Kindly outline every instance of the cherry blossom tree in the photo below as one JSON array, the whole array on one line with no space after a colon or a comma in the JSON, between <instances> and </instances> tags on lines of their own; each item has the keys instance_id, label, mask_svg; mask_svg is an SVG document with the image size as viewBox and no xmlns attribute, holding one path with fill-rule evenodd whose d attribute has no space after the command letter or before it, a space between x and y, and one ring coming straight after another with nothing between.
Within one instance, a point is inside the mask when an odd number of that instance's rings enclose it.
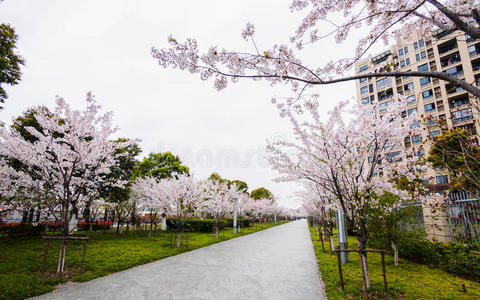
<instances>
[{"instance_id":1,"label":"cherry blossom tree","mask_svg":"<svg viewBox=\"0 0 480 300\"><path fill-rule=\"evenodd\" d=\"M459 30L474 38L480 38L480 4L474 0L454 0L442 1L432 0L398 1L394 0L382 1L364 1L293 0L290 9L294 11L308 11L291 38L291 46L278 44L267 50L259 50L253 38L255 31L254 25L248 23L242 33L242 38L253 41L254 53L247 53L223 49L213 45L205 53L201 53L196 39L188 39L184 42L179 42L172 36L168 37L169 48L160 49L152 47L152 55L162 67L178 68L199 75L202 80L214 79L214 87L219 90L226 87L229 79L235 83L241 78L262 79L269 81L271 85L282 83L291 85L293 91L300 96L307 88L357 79L390 76L412 76L436 78L450 82L464 89L476 97L480 99L480 88L445 72L398 71L395 62L391 61L382 68L384 72L374 72L352 76L348 75L354 63L362 59L370 48L379 40L387 43L391 40L408 38L411 34L419 30L424 34L429 34L435 29L450 31ZM357 35L356 28L368 27L368 33L360 38L352 58L344 58L330 62L323 66L308 66L303 63L297 53L308 44L316 43L333 34L337 43L343 43L348 37ZM343 20L337 21L339 13L343 15ZM336 15L335 21L331 16Z\"/></svg>"},{"instance_id":2,"label":"cherry blossom tree","mask_svg":"<svg viewBox=\"0 0 480 300\"><path fill-rule=\"evenodd\" d=\"M165 178L159 180L153 177L137 178L132 188L138 199L142 199L140 203L140 207L150 208L154 208L160 211L165 211L168 216L175 218L178 230L177 239L177 247L181 246L183 234L183 228L186 217L194 212L197 207L200 196L198 184L192 176L181 174L176 178Z\"/></svg>"},{"instance_id":3,"label":"cherry blossom tree","mask_svg":"<svg viewBox=\"0 0 480 300\"><path fill-rule=\"evenodd\" d=\"M15 128L0 128L0 172L4 174L0 179L0 193L4 196L15 196L22 195L39 202L43 206L47 208L58 223L61 229L63 237L67 237L74 228L71 223L85 206L91 194L95 193L99 182L104 181L104 177L113 163L112 155L118 147L123 147L124 143L115 143L110 139L112 134L117 130L111 123L112 113L101 114L101 106L97 105L92 95L88 92L86 100L87 106L84 111L74 110L61 98L56 99L57 106L52 113L48 113L44 110L40 109L35 112L35 117L42 131L29 127L25 128L37 139L33 143L25 140ZM58 274L63 272L67 239L61 243L59 263L57 269ZM13 159L21 163L22 168L16 170L9 165ZM123 186L123 181L109 183L118 186Z\"/></svg>"},{"instance_id":4,"label":"cherry blossom tree","mask_svg":"<svg viewBox=\"0 0 480 300\"><path fill-rule=\"evenodd\" d=\"M310 101L303 105L302 109L310 113L311 119L299 123L297 114L286 108L285 112L293 126L296 142L278 141L267 146L268 159L271 166L281 174L277 181L306 181L313 182L324 197L335 200L334 205L342 210L347 215L351 225L355 227L360 250L365 250L369 234L367 223L372 212L387 208L379 204L379 197L387 192L398 195L400 200L409 197L409 193L398 188L394 181L402 177L410 181L422 176L423 167L417 165L417 158L414 154L415 149L404 149L404 138L417 133L419 129L417 115L406 116L406 101L394 101L380 118L374 107L357 104L349 109L346 103L341 103L331 112L327 121L323 123L318 112L318 102ZM361 255L362 272L367 288L369 284L366 255ZM344 121L347 114L352 118L348 123Z\"/></svg>"},{"instance_id":5,"label":"cherry blossom tree","mask_svg":"<svg viewBox=\"0 0 480 300\"><path fill-rule=\"evenodd\" d=\"M151 237L153 228L153 224L155 223L158 216L166 210L168 205L167 200L163 197L162 186L159 180L153 177L147 177L143 178L139 177L136 180L132 188L132 198L135 199L139 209L142 211L147 211L149 215L151 225L150 226L149 236Z\"/></svg>"},{"instance_id":6,"label":"cherry blossom tree","mask_svg":"<svg viewBox=\"0 0 480 300\"><path fill-rule=\"evenodd\" d=\"M212 180L206 180L201 184L202 196L203 201L200 204L199 209L213 217L215 219L216 235L218 239L219 233L219 228L222 220L228 215L232 213L234 209L235 201L244 197L244 191L240 189L237 184Z\"/></svg>"}]
</instances>

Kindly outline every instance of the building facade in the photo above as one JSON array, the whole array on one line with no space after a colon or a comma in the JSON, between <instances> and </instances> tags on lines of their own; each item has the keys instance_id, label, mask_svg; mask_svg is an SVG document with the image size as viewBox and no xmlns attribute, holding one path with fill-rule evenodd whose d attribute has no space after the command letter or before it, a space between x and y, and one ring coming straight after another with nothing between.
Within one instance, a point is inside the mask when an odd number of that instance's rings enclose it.
<instances>
[{"instance_id":1,"label":"building facade","mask_svg":"<svg viewBox=\"0 0 480 300\"><path fill-rule=\"evenodd\" d=\"M425 77L399 76L401 77L389 77L365 78L356 81L357 99L364 105L375 105L379 117L400 94L406 97L408 105L407 114L417 112L423 121L414 125L422 127L421 134L405 137L405 148L415 148L416 155L423 156L427 154L431 143L436 136L441 134L439 119L450 128L462 128L477 136L480 131L479 122L479 103L463 89L441 80ZM371 55L365 59L355 64L355 75L384 72L383 66L387 60L395 63L394 70L403 71L437 71L446 72L468 82L480 86L480 40L475 40L459 31L451 32L438 30L427 36L416 34L409 40L397 41L397 45L391 46L385 51L375 56ZM430 237L442 241L450 241L451 237L449 233L448 223L445 215L423 207L425 227ZM448 175L430 168L426 173L424 178L434 190L441 190L448 187Z\"/></svg>"}]
</instances>

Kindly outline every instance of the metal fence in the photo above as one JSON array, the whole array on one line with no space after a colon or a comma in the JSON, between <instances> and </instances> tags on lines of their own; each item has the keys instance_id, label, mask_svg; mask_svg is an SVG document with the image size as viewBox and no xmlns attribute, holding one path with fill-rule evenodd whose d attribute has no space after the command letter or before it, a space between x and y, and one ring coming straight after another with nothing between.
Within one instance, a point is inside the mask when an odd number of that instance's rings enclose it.
<instances>
[{"instance_id":1,"label":"metal fence","mask_svg":"<svg viewBox=\"0 0 480 300\"><path fill-rule=\"evenodd\" d=\"M480 243L480 203L479 192L474 193L466 192L458 192L450 194L447 207L447 215L449 226L450 235L453 241L458 242Z\"/></svg>"}]
</instances>

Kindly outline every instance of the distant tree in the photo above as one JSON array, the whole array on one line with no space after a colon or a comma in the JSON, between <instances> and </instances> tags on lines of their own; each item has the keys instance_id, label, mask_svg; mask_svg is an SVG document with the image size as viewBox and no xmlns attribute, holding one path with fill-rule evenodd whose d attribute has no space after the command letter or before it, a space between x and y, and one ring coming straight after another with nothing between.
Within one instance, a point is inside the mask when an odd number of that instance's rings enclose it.
<instances>
[{"instance_id":1,"label":"distant tree","mask_svg":"<svg viewBox=\"0 0 480 300\"><path fill-rule=\"evenodd\" d=\"M456 190L460 189L467 190L480 190L480 148L478 144L478 137L472 136L469 131L459 128L448 131L443 129L443 134L436 137L432 146L429 152L428 160L434 168L440 168L445 170L449 173L451 180L451 189Z\"/></svg>"},{"instance_id":2,"label":"distant tree","mask_svg":"<svg viewBox=\"0 0 480 300\"><path fill-rule=\"evenodd\" d=\"M8 96L2 84L16 85L20 81L21 75L20 65L24 65L24 60L19 54L15 53L16 44L18 37L15 33L15 29L8 24L0 24L0 103L4 103ZM4 107L0 106L0 111Z\"/></svg>"},{"instance_id":3,"label":"distant tree","mask_svg":"<svg viewBox=\"0 0 480 300\"><path fill-rule=\"evenodd\" d=\"M226 182L230 185L232 184L236 184L238 188L239 191L246 192L248 191L248 185L246 182L238 180L230 180L223 178L217 173L212 173L208 179L213 181L217 181L221 183Z\"/></svg>"},{"instance_id":4,"label":"distant tree","mask_svg":"<svg viewBox=\"0 0 480 300\"><path fill-rule=\"evenodd\" d=\"M154 177L158 179L177 177L183 174L188 175L189 173L189 168L183 164L179 157L169 152L164 153L150 153L148 157L146 157L138 164L133 173L133 178L141 177L142 178L150 177Z\"/></svg>"},{"instance_id":5,"label":"distant tree","mask_svg":"<svg viewBox=\"0 0 480 300\"><path fill-rule=\"evenodd\" d=\"M127 229L130 222L135 223L136 210L133 202L127 203L130 199L131 181L138 164L137 156L142 152L140 147L135 142L125 138L119 138L113 142L123 144L126 146L116 149L113 155L114 163L110 168L110 172L105 175L104 180L99 187L99 196L103 198L113 205L106 206L109 208L114 208L112 212L112 217L116 217L117 222L122 223L126 218L127 224ZM113 184L111 184L117 182L123 182L126 184L120 187ZM125 212L125 215L121 215L120 212ZM117 233L119 230L118 225L117 227ZM120 205L115 205L115 204L123 203ZM89 204L86 208L89 209ZM94 200L93 198L89 203ZM127 206L130 208L127 210Z\"/></svg>"},{"instance_id":6,"label":"distant tree","mask_svg":"<svg viewBox=\"0 0 480 300\"><path fill-rule=\"evenodd\" d=\"M273 195L270 191L263 187L253 190L250 194L250 197L256 200L263 199L261 198L273 200Z\"/></svg>"}]
</instances>

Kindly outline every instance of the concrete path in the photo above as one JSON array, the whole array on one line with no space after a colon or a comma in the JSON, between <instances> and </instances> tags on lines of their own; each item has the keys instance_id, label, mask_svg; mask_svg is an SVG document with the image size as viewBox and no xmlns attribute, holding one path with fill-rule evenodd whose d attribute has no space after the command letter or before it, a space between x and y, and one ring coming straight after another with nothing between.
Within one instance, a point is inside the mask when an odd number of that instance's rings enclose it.
<instances>
[{"instance_id":1,"label":"concrete path","mask_svg":"<svg viewBox=\"0 0 480 300\"><path fill-rule=\"evenodd\" d=\"M323 283L320 278L306 220L300 220L220 243L133 268L37 297L36 299L204 299L324 299Z\"/></svg>"}]
</instances>

